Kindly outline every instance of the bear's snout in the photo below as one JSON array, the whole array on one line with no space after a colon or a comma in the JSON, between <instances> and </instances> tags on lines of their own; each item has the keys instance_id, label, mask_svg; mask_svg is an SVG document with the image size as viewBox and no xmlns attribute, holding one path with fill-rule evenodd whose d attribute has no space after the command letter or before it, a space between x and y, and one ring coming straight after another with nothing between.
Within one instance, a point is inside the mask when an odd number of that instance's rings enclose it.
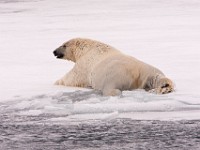
<instances>
[{"instance_id":1,"label":"bear's snout","mask_svg":"<svg viewBox=\"0 0 200 150\"><path fill-rule=\"evenodd\" d=\"M58 58L63 58L64 56L64 54L57 49L54 51L53 50L53 54Z\"/></svg>"}]
</instances>

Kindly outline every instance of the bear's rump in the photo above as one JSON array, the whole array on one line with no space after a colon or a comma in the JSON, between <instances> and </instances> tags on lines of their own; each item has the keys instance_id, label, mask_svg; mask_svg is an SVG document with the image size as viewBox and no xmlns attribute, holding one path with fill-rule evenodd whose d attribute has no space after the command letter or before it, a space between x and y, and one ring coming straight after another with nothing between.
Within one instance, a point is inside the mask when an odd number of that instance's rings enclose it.
<instances>
[{"instance_id":1,"label":"bear's rump","mask_svg":"<svg viewBox=\"0 0 200 150\"><path fill-rule=\"evenodd\" d=\"M92 73L92 86L94 89L103 90L104 88L115 89L126 90L130 89L133 81L132 74L128 65L127 62L124 62L120 59L113 59L109 60L109 59L98 64Z\"/></svg>"}]
</instances>

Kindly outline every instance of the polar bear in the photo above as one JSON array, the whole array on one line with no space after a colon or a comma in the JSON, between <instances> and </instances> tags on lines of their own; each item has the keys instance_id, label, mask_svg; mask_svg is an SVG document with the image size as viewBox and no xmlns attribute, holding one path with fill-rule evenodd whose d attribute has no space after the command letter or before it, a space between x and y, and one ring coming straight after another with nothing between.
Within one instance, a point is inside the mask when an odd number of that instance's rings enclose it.
<instances>
[{"instance_id":1,"label":"polar bear","mask_svg":"<svg viewBox=\"0 0 200 150\"><path fill-rule=\"evenodd\" d=\"M68 41L59 47L53 52L56 57L60 59L69 60L74 62L75 64L72 70L67 73L67 74L54 83L57 85L81 87L91 88L102 91L104 96L115 96L120 95L123 90L143 89L147 91L152 92L159 94L165 94L174 91L174 85L172 81L168 78L158 69L135 58L122 53L118 50L108 45L94 40L82 38L76 38Z\"/></svg>"}]
</instances>

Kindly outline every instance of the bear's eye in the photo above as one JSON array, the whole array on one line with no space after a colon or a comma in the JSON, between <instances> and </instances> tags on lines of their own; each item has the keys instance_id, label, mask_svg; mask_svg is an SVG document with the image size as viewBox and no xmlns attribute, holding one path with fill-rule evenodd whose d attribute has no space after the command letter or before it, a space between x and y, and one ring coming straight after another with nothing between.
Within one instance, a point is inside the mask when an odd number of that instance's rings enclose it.
<instances>
[{"instance_id":1,"label":"bear's eye","mask_svg":"<svg viewBox=\"0 0 200 150\"><path fill-rule=\"evenodd\" d=\"M164 88L169 87L169 85L168 83L164 85L160 88Z\"/></svg>"},{"instance_id":2,"label":"bear's eye","mask_svg":"<svg viewBox=\"0 0 200 150\"><path fill-rule=\"evenodd\" d=\"M66 45L63 45L63 48L66 48Z\"/></svg>"}]
</instances>

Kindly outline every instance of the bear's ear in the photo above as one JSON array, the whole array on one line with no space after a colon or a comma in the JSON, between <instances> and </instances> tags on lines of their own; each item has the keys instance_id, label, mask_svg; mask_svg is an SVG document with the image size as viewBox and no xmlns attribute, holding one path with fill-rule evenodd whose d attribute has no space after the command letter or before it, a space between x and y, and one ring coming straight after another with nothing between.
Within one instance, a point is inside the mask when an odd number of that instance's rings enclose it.
<instances>
[{"instance_id":1,"label":"bear's ear","mask_svg":"<svg viewBox=\"0 0 200 150\"><path fill-rule=\"evenodd\" d=\"M80 41L77 41L76 44L77 47L81 46L80 45Z\"/></svg>"}]
</instances>

